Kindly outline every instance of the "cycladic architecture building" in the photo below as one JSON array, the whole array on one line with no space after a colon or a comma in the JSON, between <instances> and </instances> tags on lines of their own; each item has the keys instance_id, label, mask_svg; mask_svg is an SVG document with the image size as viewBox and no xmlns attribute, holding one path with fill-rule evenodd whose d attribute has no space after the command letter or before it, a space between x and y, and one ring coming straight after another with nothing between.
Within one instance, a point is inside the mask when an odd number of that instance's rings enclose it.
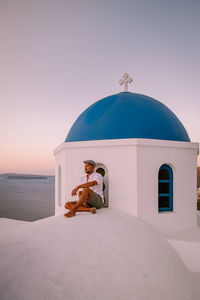
<instances>
[{"instance_id":1,"label":"cycladic architecture building","mask_svg":"<svg viewBox=\"0 0 200 300\"><path fill-rule=\"evenodd\" d=\"M96 171L101 173L104 178L104 185L105 206L122 210L139 217L162 232L178 231L196 226L196 195L197 177L196 170L198 150L198 143L191 142L186 130L183 125L173 112L162 103L148 96L127 91L127 84L133 80L125 73L119 84L124 84L125 91L114 95L109 96L96 102L89 107L76 119L67 136L65 141L54 150L56 182L55 191L55 214L62 214L66 212L64 205L66 201L71 201L71 190L79 184L84 170L83 161L87 159L91 159L97 162Z\"/></svg>"}]
</instances>

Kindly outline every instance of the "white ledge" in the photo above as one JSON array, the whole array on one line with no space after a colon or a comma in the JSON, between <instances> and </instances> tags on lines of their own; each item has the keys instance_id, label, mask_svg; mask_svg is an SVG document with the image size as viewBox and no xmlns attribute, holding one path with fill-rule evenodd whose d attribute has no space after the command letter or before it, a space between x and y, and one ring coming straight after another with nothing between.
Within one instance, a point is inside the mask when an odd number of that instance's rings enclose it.
<instances>
[{"instance_id":1,"label":"white ledge","mask_svg":"<svg viewBox=\"0 0 200 300\"><path fill-rule=\"evenodd\" d=\"M65 142L61 144L53 150L54 155L60 151L67 148L83 148L96 147L125 146L134 146L139 145L137 146L156 147L161 147L176 148L189 149L199 151L199 144L195 142L191 142L171 141L166 140L148 139L113 139L109 140L99 140L87 141L69 142Z\"/></svg>"}]
</instances>

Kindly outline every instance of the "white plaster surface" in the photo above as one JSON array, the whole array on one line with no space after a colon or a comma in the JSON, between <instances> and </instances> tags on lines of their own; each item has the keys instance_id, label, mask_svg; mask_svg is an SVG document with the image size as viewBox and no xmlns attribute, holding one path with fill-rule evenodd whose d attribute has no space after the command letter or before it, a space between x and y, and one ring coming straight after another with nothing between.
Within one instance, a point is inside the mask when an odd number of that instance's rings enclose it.
<instances>
[{"instance_id":1,"label":"white plaster surface","mask_svg":"<svg viewBox=\"0 0 200 300\"><path fill-rule=\"evenodd\" d=\"M25 226L26 227L29 222L24 221L16 220L5 218L0 218L0 239L6 238L10 235L21 229Z\"/></svg>"},{"instance_id":2,"label":"white plaster surface","mask_svg":"<svg viewBox=\"0 0 200 300\"><path fill-rule=\"evenodd\" d=\"M162 232L177 231L193 227L194 229L196 226L196 168L198 145L195 143L161 141L155 141L157 142L151 141L141 141L139 145L138 156L138 216L154 226ZM173 212L158 212L158 169L164 164L169 165L173 171Z\"/></svg>"},{"instance_id":3,"label":"white plaster surface","mask_svg":"<svg viewBox=\"0 0 200 300\"><path fill-rule=\"evenodd\" d=\"M199 272L200 274L200 258L199 260L200 252L200 243L190 242L183 241L177 240L171 240L169 239L168 241L181 257L185 264L188 268L189 269L194 272ZM200 235L200 231L199 229L199 233Z\"/></svg>"},{"instance_id":4,"label":"white plaster surface","mask_svg":"<svg viewBox=\"0 0 200 300\"><path fill-rule=\"evenodd\" d=\"M108 189L109 207L119 209L132 214L138 216L146 222L156 227L159 231L164 232L183 230L196 226L196 165L198 149L198 143L181 142L157 140L145 139L122 139L118 140L104 140L63 143L54 150L56 167L55 210L56 215L65 212L64 203L72 200L71 196L71 192L73 188L80 184L80 178L84 171L83 161L86 159L92 159L97 162L106 166L108 174L109 185ZM158 213L158 175L159 169L163 164L167 164L171 166L173 170L173 200L174 208L173 212ZM62 185L61 198L61 206L58 205L58 170L60 164L62 170L61 187Z\"/></svg>"},{"instance_id":5,"label":"white plaster surface","mask_svg":"<svg viewBox=\"0 0 200 300\"><path fill-rule=\"evenodd\" d=\"M200 211L197 211L197 221L198 227L182 231L175 232L171 233L169 233L165 235L171 245L176 251L187 267L189 269L194 272L199 272L200 274Z\"/></svg>"},{"instance_id":6,"label":"white plaster surface","mask_svg":"<svg viewBox=\"0 0 200 300\"><path fill-rule=\"evenodd\" d=\"M195 300L200 299L200 274L191 273L185 266L175 251L168 243L161 234L138 218L130 214L118 210L105 208L99 210L95 216L88 213L78 213L76 217L68 219L61 215L29 223L25 226L21 226L21 230L16 231L6 236L1 236L0 245L0 300L7 300L52 300L66 299L71 300L91 300L95 299L118 300L148 300Z\"/></svg>"}]
</instances>

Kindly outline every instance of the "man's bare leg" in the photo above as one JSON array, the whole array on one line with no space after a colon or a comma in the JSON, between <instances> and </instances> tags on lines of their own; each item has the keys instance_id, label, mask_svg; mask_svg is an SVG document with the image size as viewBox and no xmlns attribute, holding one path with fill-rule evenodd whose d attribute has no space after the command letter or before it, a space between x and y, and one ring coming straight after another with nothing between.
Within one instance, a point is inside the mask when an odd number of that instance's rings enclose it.
<instances>
[{"instance_id":1,"label":"man's bare leg","mask_svg":"<svg viewBox=\"0 0 200 300\"><path fill-rule=\"evenodd\" d=\"M65 207L66 209L71 210L75 205L76 203L77 205L77 201L68 201L70 202L66 202ZM85 205L80 206L77 210L77 211L82 212L86 211L90 211L91 208L87 205L83 204ZM82 191L79 191L78 194L79 199L82 194Z\"/></svg>"},{"instance_id":2,"label":"man's bare leg","mask_svg":"<svg viewBox=\"0 0 200 300\"><path fill-rule=\"evenodd\" d=\"M73 207L74 209L75 204L77 204L77 201L73 201L69 202L66 202L65 207L66 209L71 210ZM87 206L82 206L84 205L80 206L77 210L79 212L90 211L91 207Z\"/></svg>"},{"instance_id":3,"label":"man's bare leg","mask_svg":"<svg viewBox=\"0 0 200 300\"><path fill-rule=\"evenodd\" d=\"M64 215L67 217L71 217L75 216L76 213L78 209L82 206L84 205L82 204L87 202L86 201L92 196L93 192L90 188L86 187L87 188L84 188L79 198L79 200L69 212Z\"/></svg>"}]
</instances>

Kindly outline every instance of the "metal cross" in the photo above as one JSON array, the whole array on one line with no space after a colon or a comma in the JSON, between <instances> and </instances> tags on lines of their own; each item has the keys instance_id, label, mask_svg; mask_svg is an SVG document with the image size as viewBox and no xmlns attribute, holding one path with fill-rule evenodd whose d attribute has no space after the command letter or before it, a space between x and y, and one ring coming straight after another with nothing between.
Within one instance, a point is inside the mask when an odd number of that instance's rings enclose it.
<instances>
[{"instance_id":1,"label":"metal cross","mask_svg":"<svg viewBox=\"0 0 200 300\"><path fill-rule=\"evenodd\" d=\"M120 79L119 84L122 85L124 84L124 91L128 91L128 82L130 84L133 80L130 76L129 78L129 74L125 73L124 72L123 79Z\"/></svg>"}]
</instances>

